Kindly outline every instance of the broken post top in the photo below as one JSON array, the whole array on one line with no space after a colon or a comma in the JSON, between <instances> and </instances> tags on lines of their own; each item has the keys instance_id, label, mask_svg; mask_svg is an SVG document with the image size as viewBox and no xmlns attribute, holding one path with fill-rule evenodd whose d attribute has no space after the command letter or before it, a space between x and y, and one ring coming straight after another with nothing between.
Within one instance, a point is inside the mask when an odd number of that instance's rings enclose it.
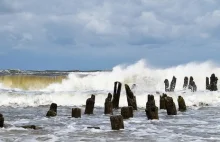
<instances>
[{"instance_id":1,"label":"broken post top","mask_svg":"<svg viewBox=\"0 0 220 142\"><path fill-rule=\"evenodd\" d=\"M126 83L125 86L126 93L129 98L133 98L134 96L134 95L130 88Z\"/></svg>"},{"instance_id":2,"label":"broken post top","mask_svg":"<svg viewBox=\"0 0 220 142\"><path fill-rule=\"evenodd\" d=\"M165 79L164 82L165 83L169 82L168 79Z\"/></svg>"},{"instance_id":3,"label":"broken post top","mask_svg":"<svg viewBox=\"0 0 220 142\"><path fill-rule=\"evenodd\" d=\"M92 93L91 98L94 102L95 100L95 95L93 94Z\"/></svg>"},{"instance_id":4,"label":"broken post top","mask_svg":"<svg viewBox=\"0 0 220 142\"><path fill-rule=\"evenodd\" d=\"M114 87L113 98L112 102L113 106L114 109L118 109L119 107L119 101L120 97L121 89L122 84L120 82L116 81L115 83L114 81Z\"/></svg>"},{"instance_id":5,"label":"broken post top","mask_svg":"<svg viewBox=\"0 0 220 142\"><path fill-rule=\"evenodd\" d=\"M110 93L108 93L107 100L110 101L112 100L112 94Z\"/></svg>"}]
</instances>

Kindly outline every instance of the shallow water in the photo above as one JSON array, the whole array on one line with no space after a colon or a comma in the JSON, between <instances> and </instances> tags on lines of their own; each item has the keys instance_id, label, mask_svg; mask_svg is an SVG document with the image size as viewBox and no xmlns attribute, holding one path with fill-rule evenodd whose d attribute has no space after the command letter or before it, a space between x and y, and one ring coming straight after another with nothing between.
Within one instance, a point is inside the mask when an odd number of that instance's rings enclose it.
<instances>
[{"instance_id":1,"label":"shallow water","mask_svg":"<svg viewBox=\"0 0 220 142\"><path fill-rule=\"evenodd\" d=\"M124 120L125 130L115 131L111 130L110 120L109 115L103 115L104 109L101 107L96 107L94 111L94 115L82 115L82 118L71 118L71 110L74 106L65 107L59 106L57 111L58 111L57 117L50 118L44 117L50 106L40 106L38 107L19 107L15 108L11 107L0 107L1 112L4 114L6 128L0 129L0 140L3 141L164 141L215 141L220 141L220 123L219 125L220 117L219 107L211 107L207 106L196 108L190 108L185 112L178 112L178 115L174 116L168 116L165 110L159 110L159 120L147 120L143 107L134 112L134 117L126 120ZM35 125L42 128L37 130L29 130L21 128L22 125ZM100 129L88 129L89 126L93 126L100 127ZM116 110L113 114L119 114L121 110ZM81 107L83 113L85 107Z\"/></svg>"},{"instance_id":2,"label":"shallow water","mask_svg":"<svg viewBox=\"0 0 220 142\"><path fill-rule=\"evenodd\" d=\"M0 128L0 141L25 141L29 142L34 141L125 141L157 141L161 142L180 141L192 141L196 142L209 141L220 141L220 91L210 92L205 89L205 79L213 73L220 77L220 67L210 62L198 63L193 62L188 64L165 69L161 69L151 68L141 60L135 64L126 66L115 66L112 71L102 72L85 72L39 71L1 71L0 76L2 76L0 80L0 112L4 115L6 128ZM113 91L113 87L114 81L119 81L123 84L131 85L136 84L136 88L132 88L137 101L138 111L134 111L134 117L124 121L125 126L125 130L115 131L111 131L110 119L108 115L103 115L104 110L103 106L108 93ZM171 79L174 74L177 78L177 82L175 92L167 94L173 98L177 107L177 99L180 94L185 100L188 110L185 112L180 112L175 116L168 116L164 110L159 110L159 120L147 120L144 109L147 101L147 94L154 94L156 105L159 106L159 100L160 96L164 91L164 79ZM83 113L86 100L91 94L95 94L96 99L94 115L83 115L80 119L71 118L71 109L74 107L80 107ZM193 76L198 89L197 93L182 89L184 76ZM50 118L45 117L50 105L53 101L58 104L58 117ZM122 89L119 106L127 106L126 97L124 87ZM35 125L41 128L37 130L27 130L19 127L23 125ZM89 126L97 126L101 129L88 129ZM113 114L120 114L120 110L116 110ZM52 79L57 76L62 76L57 80ZM220 82L216 85L220 88Z\"/></svg>"}]
</instances>

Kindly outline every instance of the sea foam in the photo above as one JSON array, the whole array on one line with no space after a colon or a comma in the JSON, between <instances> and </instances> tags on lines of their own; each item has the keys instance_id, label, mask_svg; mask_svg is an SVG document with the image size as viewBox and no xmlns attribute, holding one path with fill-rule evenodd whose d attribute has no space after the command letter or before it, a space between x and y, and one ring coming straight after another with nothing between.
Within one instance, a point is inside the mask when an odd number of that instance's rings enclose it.
<instances>
[{"instance_id":1,"label":"sea foam","mask_svg":"<svg viewBox=\"0 0 220 142\"><path fill-rule=\"evenodd\" d=\"M150 66L152 65L147 64L145 60L141 60L136 63L129 65L119 65L114 67L112 71L104 72L89 72L85 73L75 72L71 73L59 83L52 83L45 87L40 89L27 90L13 91L9 88L4 88L4 86L0 84L0 88L9 90L7 91L1 92L1 96L0 105L11 105L11 104L32 106L45 105L55 102L59 105L85 105L85 101L92 94L96 94L96 106L103 106L106 97L108 92L113 92L113 86L115 81L119 81L123 84L120 101L120 106L124 106L127 105L125 92L124 88L124 84L132 85L137 84L133 91L137 99L138 107L145 107L147 100L147 95L151 93L155 95L156 104L159 105L159 98L160 94L164 92L164 80L167 78L170 82L173 76L177 77L177 82L175 92L167 94L173 97L175 102L177 103L177 98L180 94L184 97L187 106L199 105L204 104L217 104L220 100L220 94L218 91L214 92L206 91L205 86L206 77L210 77L211 73L215 73L217 77L220 76L220 67L214 63L209 61L200 63L196 62L193 62L168 68L157 68ZM198 90L197 92L192 92L189 90L183 90L183 84L185 76L193 76ZM220 88L220 84L218 82L218 88Z\"/></svg>"}]
</instances>

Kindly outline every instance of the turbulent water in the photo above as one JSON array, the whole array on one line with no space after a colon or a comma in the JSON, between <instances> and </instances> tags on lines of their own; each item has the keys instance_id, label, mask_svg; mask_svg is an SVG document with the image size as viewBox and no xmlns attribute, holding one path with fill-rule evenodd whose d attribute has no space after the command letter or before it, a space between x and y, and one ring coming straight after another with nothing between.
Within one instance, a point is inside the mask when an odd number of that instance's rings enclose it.
<instances>
[{"instance_id":1,"label":"turbulent water","mask_svg":"<svg viewBox=\"0 0 220 142\"><path fill-rule=\"evenodd\" d=\"M131 65L119 65L115 67L110 71L81 72L79 71L32 71L6 70L0 71L0 113L4 114L6 127L0 130L0 141L220 141L220 127L219 123L220 119L220 95L219 91L211 92L206 90L205 82L205 78L210 76L213 72L218 78L220 75L220 66L211 62L198 63L194 62L168 68L156 68L149 65L143 60ZM109 116L103 115L104 109L104 102L108 92L113 92L113 87L114 81L119 81L130 85L137 84L133 91L137 98L138 110L134 113L134 117L125 121L125 130L115 131L111 131ZM147 100L148 93L154 94L157 107L159 104L159 95L164 92L164 79L171 81L174 74L177 79L175 92L167 94L173 97L177 107L177 97L180 95L184 97L188 109L185 113L179 112L177 116L167 116L165 111L159 110L159 120L147 120L144 110ZM70 118L71 114L71 108L76 106L81 108L83 113L86 99L92 94L96 95L94 115L88 116L83 114L81 119ZM185 76L193 76L197 87L197 93L182 89ZM52 101L58 104L58 116L54 118L46 118L45 115ZM125 91L123 86L119 103L120 107L127 106ZM26 124L33 124L42 128L38 130L28 130L18 127ZM101 130L87 129L87 126L99 126ZM121 113L118 109L114 114ZM220 88L219 82L217 87Z\"/></svg>"}]
</instances>

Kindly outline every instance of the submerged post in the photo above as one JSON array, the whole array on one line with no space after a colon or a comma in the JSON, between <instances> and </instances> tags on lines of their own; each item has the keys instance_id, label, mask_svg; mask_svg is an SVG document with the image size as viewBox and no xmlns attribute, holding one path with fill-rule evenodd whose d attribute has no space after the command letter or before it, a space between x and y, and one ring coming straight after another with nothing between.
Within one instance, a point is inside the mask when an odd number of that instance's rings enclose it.
<instances>
[{"instance_id":1,"label":"submerged post","mask_svg":"<svg viewBox=\"0 0 220 142\"><path fill-rule=\"evenodd\" d=\"M117 130L124 129L124 125L123 118L121 115L117 115L115 116L110 116L110 118L112 130Z\"/></svg>"},{"instance_id":2,"label":"submerged post","mask_svg":"<svg viewBox=\"0 0 220 142\"><path fill-rule=\"evenodd\" d=\"M166 79L164 80L165 88L165 92L169 92L169 83L168 79Z\"/></svg>"},{"instance_id":3,"label":"submerged post","mask_svg":"<svg viewBox=\"0 0 220 142\"><path fill-rule=\"evenodd\" d=\"M2 114L0 112L0 128L4 127L4 118Z\"/></svg>"},{"instance_id":4,"label":"submerged post","mask_svg":"<svg viewBox=\"0 0 220 142\"><path fill-rule=\"evenodd\" d=\"M210 86L209 79L210 78L206 77L206 90L210 90Z\"/></svg>"},{"instance_id":5,"label":"submerged post","mask_svg":"<svg viewBox=\"0 0 220 142\"><path fill-rule=\"evenodd\" d=\"M176 115L177 113L176 107L174 101L173 103L173 98L168 96L166 98L166 102L165 100L166 103L167 115Z\"/></svg>"},{"instance_id":6,"label":"submerged post","mask_svg":"<svg viewBox=\"0 0 220 142\"><path fill-rule=\"evenodd\" d=\"M150 120L155 119L159 119L158 114L158 108L155 104L154 96L152 95L148 95L148 100L146 104L146 108L145 111L148 118L148 119L152 119Z\"/></svg>"},{"instance_id":7,"label":"submerged post","mask_svg":"<svg viewBox=\"0 0 220 142\"><path fill-rule=\"evenodd\" d=\"M84 114L93 114L94 107L95 101L95 95L92 94L90 98L88 98L86 102L86 106Z\"/></svg>"},{"instance_id":8,"label":"submerged post","mask_svg":"<svg viewBox=\"0 0 220 142\"><path fill-rule=\"evenodd\" d=\"M183 89L186 89L188 86L188 77L185 77L184 80Z\"/></svg>"},{"instance_id":9,"label":"submerged post","mask_svg":"<svg viewBox=\"0 0 220 142\"><path fill-rule=\"evenodd\" d=\"M176 78L177 77L173 76L170 87L170 92L174 92L176 84Z\"/></svg>"},{"instance_id":10,"label":"submerged post","mask_svg":"<svg viewBox=\"0 0 220 142\"><path fill-rule=\"evenodd\" d=\"M193 82L194 80L192 76L190 76L189 85L188 84L188 89L191 89L192 91L193 87Z\"/></svg>"},{"instance_id":11,"label":"submerged post","mask_svg":"<svg viewBox=\"0 0 220 142\"><path fill-rule=\"evenodd\" d=\"M79 108L72 108L72 117L77 118L81 118L81 109Z\"/></svg>"},{"instance_id":12,"label":"submerged post","mask_svg":"<svg viewBox=\"0 0 220 142\"><path fill-rule=\"evenodd\" d=\"M125 86L125 87L127 99L128 106L132 106L134 110L137 110L137 107L136 98L130 88L126 83Z\"/></svg>"},{"instance_id":13,"label":"submerged post","mask_svg":"<svg viewBox=\"0 0 220 142\"><path fill-rule=\"evenodd\" d=\"M122 107L121 110L121 114L123 117L123 119L127 119L131 117L133 117L133 107L131 106L127 106L129 107Z\"/></svg>"},{"instance_id":14,"label":"submerged post","mask_svg":"<svg viewBox=\"0 0 220 142\"><path fill-rule=\"evenodd\" d=\"M50 108L46 115L48 117L53 117L57 115L57 104L56 103L52 103L50 106Z\"/></svg>"},{"instance_id":15,"label":"submerged post","mask_svg":"<svg viewBox=\"0 0 220 142\"><path fill-rule=\"evenodd\" d=\"M210 91L217 91L218 90L217 85L218 78L216 77L214 73L213 73L210 78Z\"/></svg>"},{"instance_id":16,"label":"submerged post","mask_svg":"<svg viewBox=\"0 0 220 142\"><path fill-rule=\"evenodd\" d=\"M160 109L166 109L165 98L166 100L167 95L166 94L162 94L164 95L160 96Z\"/></svg>"},{"instance_id":17,"label":"submerged post","mask_svg":"<svg viewBox=\"0 0 220 142\"><path fill-rule=\"evenodd\" d=\"M119 101L120 97L121 89L122 84L121 83L116 81L114 84L114 91L112 103L113 105L113 109L118 109L119 107Z\"/></svg>"},{"instance_id":18,"label":"submerged post","mask_svg":"<svg viewBox=\"0 0 220 142\"><path fill-rule=\"evenodd\" d=\"M178 96L178 100L176 101L178 101L179 111L186 111L186 105L184 100L182 96Z\"/></svg>"},{"instance_id":19,"label":"submerged post","mask_svg":"<svg viewBox=\"0 0 220 142\"><path fill-rule=\"evenodd\" d=\"M104 107L105 105L104 110L104 114L113 114L113 110L112 101L112 94L110 93L108 93L108 95L106 99L105 98L105 102Z\"/></svg>"},{"instance_id":20,"label":"submerged post","mask_svg":"<svg viewBox=\"0 0 220 142\"><path fill-rule=\"evenodd\" d=\"M197 91L197 87L194 81L192 81L192 92L196 92Z\"/></svg>"}]
</instances>

